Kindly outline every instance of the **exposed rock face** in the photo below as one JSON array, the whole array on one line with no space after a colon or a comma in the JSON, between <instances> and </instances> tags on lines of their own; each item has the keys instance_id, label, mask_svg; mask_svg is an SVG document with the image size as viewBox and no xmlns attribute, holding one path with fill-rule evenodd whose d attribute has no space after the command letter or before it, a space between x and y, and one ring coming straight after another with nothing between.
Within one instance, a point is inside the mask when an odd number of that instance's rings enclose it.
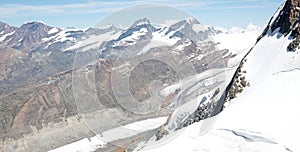
<instances>
[{"instance_id":1,"label":"exposed rock face","mask_svg":"<svg viewBox=\"0 0 300 152\"><path fill-rule=\"evenodd\" d=\"M281 33L285 35L289 34L290 32L294 30L298 21L299 16L299 12L298 8L300 5L298 0L287 0L284 5L284 6L280 12L280 14L276 17L274 22L271 26L271 30L274 31L278 28L280 28L279 31Z\"/></svg>"},{"instance_id":2,"label":"exposed rock face","mask_svg":"<svg viewBox=\"0 0 300 152\"><path fill-rule=\"evenodd\" d=\"M265 29L261 37L266 35L269 30L272 34L276 29L280 30L278 31L285 36L286 36L291 33L291 39L294 39L290 44L287 49L289 51L295 52L298 47L300 43L300 35L299 37L300 29L299 19L300 7L300 1L298 0L287 0L280 11L280 7L278 11L279 11L278 16L273 16L271 19L268 25ZM275 21L271 22L273 19Z\"/></svg>"},{"instance_id":3,"label":"exposed rock face","mask_svg":"<svg viewBox=\"0 0 300 152\"><path fill-rule=\"evenodd\" d=\"M44 38L48 37L48 32L53 28L51 27L39 22L28 22L30 23L23 24L10 39L8 43L8 45L16 49L21 49L25 51L32 50L32 47L37 46L41 43L42 38Z\"/></svg>"},{"instance_id":4,"label":"exposed rock face","mask_svg":"<svg viewBox=\"0 0 300 152\"><path fill-rule=\"evenodd\" d=\"M299 49L300 39L300 28L299 24L300 20L300 8L299 10L300 5L300 1L298 0L287 0L283 5L282 7L277 10L278 15L274 16L270 19L269 23L261 35L257 40L257 42L263 37L268 35L268 34L272 35L277 29L280 35L281 33L284 37L289 35L292 40L293 38L293 41L288 45L287 50L287 51L291 51L293 52ZM252 49L245 55L245 56L240 63L239 66L225 92L226 95L225 102L229 102L231 99L235 98L237 94L241 93L245 87L251 85L247 80L247 79L243 74L247 72L243 67L244 63L247 62L247 57L249 53L250 53Z\"/></svg>"},{"instance_id":5,"label":"exposed rock face","mask_svg":"<svg viewBox=\"0 0 300 152\"><path fill-rule=\"evenodd\" d=\"M4 23L0 23L0 31L3 31L1 35L7 34L5 38L4 37L2 43L15 49L21 49L24 51L29 51L34 49L41 45L42 42L41 39L49 37L58 32L62 30L57 28L54 32L49 32L53 27L43 24L45 23L37 22L27 22L29 23L24 24L20 27L19 28L10 26L8 24Z\"/></svg>"},{"instance_id":6,"label":"exposed rock face","mask_svg":"<svg viewBox=\"0 0 300 152\"><path fill-rule=\"evenodd\" d=\"M300 20L299 15L300 11L299 9L300 5L300 1L298 0L287 0L282 7L278 9L278 16L273 16L269 22L269 23L265 29L262 34L258 39L258 41L264 36L271 34L277 30L281 34L285 36L289 35L290 34L291 39L294 39L289 45L287 48L287 51L297 51L295 50L299 47L300 41L300 29L299 22ZM247 55L251 52L252 48L246 55L240 63L240 64L226 91L227 93L225 102L227 102L236 97L236 95L242 92L244 88L252 84L249 84L243 74L247 72L244 68L243 70L243 65L247 60Z\"/></svg>"},{"instance_id":7,"label":"exposed rock face","mask_svg":"<svg viewBox=\"0 0 300 152\"><path fill-rule=\"evenodd\" d=\"M176 73L172 68L165 63L158 61L152 60L148 60L138 65L132 70L130 78L130 85L131 91L133 95L138 101L142 102L151 97L151 89L150 85L153 80L160 80L163 84L167 84L169 85L179 81L178 75ZM143 78L140 77L143 76Z\"/></svg>"},{"instance_id":8,"label":"exposed rock face","mask_svg":"<svg viewBox=\"0 0 300 152\"><path fill-rule=\"evenodd\" d=\"M68 71L68 73L63 73L53 77L50 77L46 80L36 84L17 89L12 92L5 94L0 95L1 105L0 107L3 108L0 113L1 117L1 123L0 127L1 133L1 138L8 137L14 138L19 137L23 134L32 133L32 127L38 129L42 129L45 124L62 121L66 118L75 114L76 109L72 98L73 97L70 83L71 79L71 75Z\"/></svg>"},{"instance_id":9,"label":"exposed rock face","mask_svg":"<svg viewBox=\"0 0 300 152\"><path fill-rule=\"evenodd\" d=\"M177 31L173 34L173 36L184 37L188 38L188 39L193 41L196 42L200 40L204 40L208 38L210 36L220 32L220 31L215 30L213 27L210 27L206 29L194 18L191 17L181 21L171 26L167 33L169 33L173 31Z\"/></svg>"}]
</instances>

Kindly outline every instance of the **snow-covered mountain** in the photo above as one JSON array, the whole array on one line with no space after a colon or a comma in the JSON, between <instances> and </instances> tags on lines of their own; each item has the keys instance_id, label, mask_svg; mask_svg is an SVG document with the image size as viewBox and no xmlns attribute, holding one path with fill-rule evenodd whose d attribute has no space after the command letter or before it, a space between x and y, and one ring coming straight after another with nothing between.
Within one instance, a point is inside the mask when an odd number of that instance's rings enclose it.
<instances>
[{"instance_id":1,"label":"snow-covered mountain","mask_svg":"<svg viewBox=\"0 0 300 152\"><path fill-rule=\"evenodd\" d=\"M32 50L38 46L39 46L42 39L50 36L55 34L60 31L60 29L51 27L47 25L43 24L45 23L34 21L36 22L28 22L24 24L20 27L18 28L10 26L6 24L1 24L0 26L3 30L1 31L3 34L0 42L15 49L21 49L24 51L28 51Z\"/></svg>"},{"instance_id":2,"label":"snow-covered mountain","mask_svg":"<svg viewBox=\"0 0 300 152\"><path fill-rule=\"evenodd\" d=\"M11 35L15 32L17 28L9 25L5 23L1 22L0 23L0 32L1 30L0 35L0 42L4 41L6 38L7 37L10 35Z\"/></svg>"},{"instance_id":3,"label":"snow-covered mountain","mask_svg":"<svg viewBox=\"0 0 300 152\"><path fill-rule=\"evenodd\" d=\"M168 131L169 135L165 134L157 141L157 135L145 141L138 144L137 151L141 150L150 151L241 151L300 151L300 147L298 143L298 136L300 135L298 119L300 113L298 109L300 96L299 94L300 84L298 80L300 76L299 68L300 64L299 45L299 8L300 2L297 0L287 0L276 12L263 32L255 44L241 61L234 75L230 80L222 96L218 101L224 104L224 110L217 116L200 121L202 119L208 117L202 116L208 113L209 107L201 108L201 105L188 116L183 119L183 129L175 131ZM177 134L176 138L167 142L164 138L172 135ZM170 122L164 128L169 127L173 120L178 120L178 115L174 115ZM202 131L203 127L212 127L203 135ZM151 145L163 142L157 147L151 147ZM147 146L153 148L147 150ZM202 102L198 101L198 104Z\"/></svg>"},{"instance_id":4,"label":"snow-covered mountain","mask_svg":"<svg viewBox=\"0 0 300 152\"><path fill-rule=\"evenodd\" d=\"M220 33L221 32L216 30L212 27L206 27L204 26L200 23L196 19L192 17L189 17L184 20L178 22L170 26L170 28L167 33L174 32L173 36L175 36L182 37L182 36L186 37L191 40L195 42L206 39L210 36Z\"/></svg>"}]
</instances>

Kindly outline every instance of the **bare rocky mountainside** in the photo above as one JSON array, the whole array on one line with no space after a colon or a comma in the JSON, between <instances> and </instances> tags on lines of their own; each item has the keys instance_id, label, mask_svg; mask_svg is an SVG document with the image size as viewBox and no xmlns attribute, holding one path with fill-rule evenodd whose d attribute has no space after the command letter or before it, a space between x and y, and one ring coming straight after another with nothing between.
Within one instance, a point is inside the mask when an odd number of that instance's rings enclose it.
<instances>
[{"instance_id":1,"label":"bare rocky mountainside","mask_svg":"<svg viewBox=\"0 0 300 152\"><path fill-rule=\"evenodd\" d=\"M235 56L226 49L217 50L217 44L210 37L220 32L211 27L204 27L196 19L189 17L170 26L162 27L153 27L148 19L142 19L135 22L127 29L122 29L112 25L101 28L75 29L63 29L49 26L40 22L28 22L19 27L14 27L4 23L0 23L0 127L1 151L46 151L86 137L95 136L90 130L100 132L128 123L147 118L169 115L176 107L171 101L184 91L180 89L165 96L156 93L162 88L179 82L183 78L203 73L211 69L226 68L229 59ZM130 102L131 97L141 103L152 105L155 100L161 106L161 110L147 115L135 114L136 109L141 113L150 109L137 108ZM128 90L132 96L123 93L122 89ZM195 95L195 90L191 89L189 95ZM188 101L188 96L182 96L184 101ZM208 85L216 85L221 82L216 82ZM128 80L129 86L125 85ZM115 122L112 122L112 116Z\"/></svg>"}]
</instances>

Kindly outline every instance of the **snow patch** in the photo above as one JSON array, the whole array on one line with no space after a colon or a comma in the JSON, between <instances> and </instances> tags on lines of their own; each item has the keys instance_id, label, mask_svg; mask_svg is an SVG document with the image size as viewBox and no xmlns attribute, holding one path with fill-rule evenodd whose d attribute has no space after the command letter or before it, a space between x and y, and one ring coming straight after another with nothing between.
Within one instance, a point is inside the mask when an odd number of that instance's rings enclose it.
<instances>
[{"instance_id":1,"label":"snow patch","mask_svg":"<svg viewBox=\"0 0 300 152\"><path fill-rule=\"evenodd\" d=\"M135 25L138 26L145 25L149 24L148 20L142 20L144 21L140 21Z\"/></svg>"},{"instance_id":2,"label":"snow patch","mask_svg":"<svg viewBox=\"0 0 300 152\"><path fill-rule=\"evenodd\" d=\"M181 20L165 20L163 24L163 26L168 27L175 24L179 22Z\"/></svg>"},{"instance_id":3,"label":"snow patch","mask_svg":"<svg viewBox=\"0 0 300 152\"><path fill-rule=\"evenodd\" d=\"M206 30L205 26L204 26L200 24L193 24L193 26L192 27L195 32L198 33L201 31L205 31Z\"/></svg>"},{"instance_id":4,"label":"snow patch","mask_svg":"<svg viewBox=\"0 0 300 152\"><path fill-rule=\"evenodd\" d=\"M189 24L191 24L197 20L193 17L188 17L184 19L186 20L185 21Z\"/></svg>"},{"instance_id":5,"label":"snow patch","mask_svg":"<svg viewBox=\"0 0 300 152\"><path fill-rule=\"evenodd\" d=\"M85 138L76 142L63 146L53 150L48 151L50 152L92 152L98 148L105 146L107 144L104 139L104 138L99 135L97 135L89 139L87 138Z\"/></svg>"},{"instance_id":6,"label":"snow patch","mask_svg":"<svg viewBox=\"0 0 300 152\"><path fill-rule=\"evenodd\" d=\"M166 43L170 45L174 45L179 39L180 41L180 38L176 37L169 38L177 31L173 31L167 34L168 35L164 34L168 31L168 28L165 28L160 31L157 31L151 34L153 35L152 40L158 41Z\"/></svg>"},{"instance_id":7,"label":"snow patch","mask_svg":"<svg viewBox=\"0 0 300 152\"><path fill-rule=\"evenodd\" d=\"M137 40L139 40L141 36L143 36L147 34L148 30L146 28L142 28L138 31L135 31L129 36L122 39L114 44L113 47L120 46L129 46L135 44Z\"/></svg>"},{"instance_id":8,"label":"snow patch","mask_svg":"<svg viewBox=\"0 0 300 152\"><path fill-rule=\"evenodd\" d=\"M166 35L165 33L168 31L168 28L165 27L158 31L152 33L152 37L151 42L146 45L141 51L136 54L139 55L140 55L145 53L151 49L152 48L164 46L171 46L175 45L180 38L176 37L169 38L176 32L174 31L173 31ZM182 47L184 47L183 45Z\"/></svg>"},{"instance_id":9,"label":"snow patch","mask_svg":"<svg viewBox=\"0 0 300 152\"><path fill-rule=\"evenodd\" d=\"M0 37L0 41L4 41L7 37L12 35L16 32L9 32L11 33L4 34L4 35Z\"/></svg>"},{"instance_id":10,"label":"snow patch","mask_svg":"<svg viewBox=\"0 0 300 152\"><path fill-rule=\"evenodd\" d=\"M87 50L93 49L99 47L103 42L111 40L117 38L120 34L120 32L116 32L113 31L98 35L92 35L90 36L86 39L82 40L78 42L74 45L64 50L65 51L79 49L81 49L78 51L82 52L89 51Z\"/></svg>"},{"instance_id":11,"label":"snow patch","mask_svg":"<svg viewBox=\"0 0 300 152\"><path fill-rule=\"evenodd\" d=\"M115 140L127 138L149 130L155 129L159 127L164 124L167 120L167 117L161 117L157 118L149 119L145 120L136 122L120 127L109 130L102 133L102 134L106 141L110 142L111 141L115 141Z\"/></svg>"},{"instance_id":12,"label":"snow patch","mask_svg":"<svg viewBox=\"0 0 300 152\"><path fill-rule=\"evenodd\" d=\"M145 46L141 51L136 54L139 55L140 55L145 53L149 51L150 49L163 46L170 46L170 44L168 43L163 42L154 40L153 42L153 40Z\"/></svg>"},{"instance_id":13,"label":"snow patch","mask_svg":"<svg viewBox=\"0 0 300 152\"><path fill-rule=\"evenodd\" d=\"M58 42L71 41L73 42L77 40L76 39L72 37L70 37L68 36L72 34L69 32L75 31L79 31L79 29L66 29L64 30L63 30L52 36L47 38L44 38L40 41L44 42L51 41L53 42L48 43L46 47L46 48L53 44Z\"/></svg>"},{"instance_id":14,"label":"snow patch","mask_svg":"<svg viewBox=\"0 0 300 152\"><path fill-rule=\"evenodd\" d=\"M48 31L48 34L53 34L58 32L60 30L58 28L54 27Z\"/></svg>"},{"instance_id":15,"label":"snow patch","mask_svg":"<svg viewBox=\"0 0 300 152\"><path fill-rule=\"evenodd\" d=\"M182 50L186 47L192 44L192 42L190 41L185 41L185 42L177 46L177 49Z\"/></svg>"}]
</instances>

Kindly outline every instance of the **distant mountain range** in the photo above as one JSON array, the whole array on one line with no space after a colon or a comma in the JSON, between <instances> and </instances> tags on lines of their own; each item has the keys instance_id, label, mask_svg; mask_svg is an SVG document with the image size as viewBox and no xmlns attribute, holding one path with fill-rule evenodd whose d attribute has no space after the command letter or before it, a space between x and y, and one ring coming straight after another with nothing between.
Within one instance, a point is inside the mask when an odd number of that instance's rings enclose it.
<instances>
[{"instance_id":1,"label":"distant mountain range","mask_svg":"<svg viewBox=\"0 0 300 152\"><path fill-rule=\"evenodd\" d=\"M44 151L88 136L79 129L86 130L82 118L91 123L98 119L103 120L89 127L95 127L100 132L121 124L126 124L133 121L158 116L156 115L142 116L126 111L116 98L118 94L113 90L114 84L111 80L114 71L119 72L132 68L138 61L148 58L168 59L168 65L161 62L145 62L125 74L130 78L130 91L136 100L141 101L150 100L151 92L149 86L153 80L159 80L165 85L169 85L179 81L183 76L188 76L192 74L201 73L210 69L227 67L228 60L235 56L226 49L219 50L211 37L222 32L211 27L206 27L200 24L195 18L189 17L169 26L161 27L154 27L147 18L135 21L128 29L123 29L110 25L99 28L73 29L63 29L49 26L41 22L28 22L19 27L15 27L0 22L0 136L6 148L10 148L11 144L8 139L16 139L18 149ZM109 116L113 115L118 124L107 123L112 119L103 115ZM47 134L44 139L52 142L41 143L40 134ZM172 97L159 97L159 101L170 100ZM118 70L116 61L125 61L118 66L123 67ZM112 109L106 111L107 114L97 114L104 109ZM164 110L158 115L168 115L168 110ZM23 145L25 140L30 144ZM89 90L97 90L96 94ZM71 126L68 130L64 125ZM89 84L96 84L94 88ZM130 103L124 103L131 107ZM186 71L181 74L177 72ZM44 131L50 129L49 133ZM91 116L100 118L91 118ZM56 139L59 134L59 140Z\"/></svg>"}]
</instances>

